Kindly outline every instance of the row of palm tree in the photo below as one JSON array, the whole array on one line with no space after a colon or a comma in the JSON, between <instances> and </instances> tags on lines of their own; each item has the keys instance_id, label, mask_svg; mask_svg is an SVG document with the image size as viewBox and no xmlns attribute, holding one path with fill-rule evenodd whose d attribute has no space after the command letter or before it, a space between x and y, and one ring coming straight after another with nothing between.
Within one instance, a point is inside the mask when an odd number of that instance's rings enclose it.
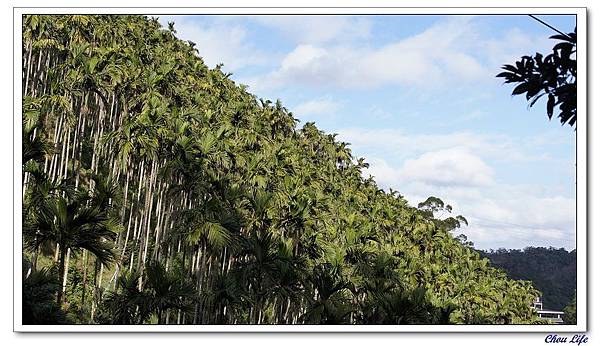
<instances>
[{"instance_id":1,"label":"row of palm tree","mask_svg":"<svg viewBox=\"0 0 600 346\"><path fill-rule=\"evenodd\" d=\"M23 278L57 273L56 303L71 323L176 323L187 324L340 323L369 324L438 323L530 323L535 317L529 306L536 292L529 282L509 280L504 273L490 267L464 240L454 238L452 232L467 221L461 217L438 219L433 215L444 206L431 199L419 207L411 207L398 192L380 190L373 179L362 177L367 162L353 156L347 143L336 141L335 135L322 133L312 122L302 126L281 103L256 98L217 67L211 70L204 64L194 44L176 39L174 27L162 28L156 19L139 16L25 15L23 31L23 228L24 256L29 264Z\"/></svg>"}]
</instances>

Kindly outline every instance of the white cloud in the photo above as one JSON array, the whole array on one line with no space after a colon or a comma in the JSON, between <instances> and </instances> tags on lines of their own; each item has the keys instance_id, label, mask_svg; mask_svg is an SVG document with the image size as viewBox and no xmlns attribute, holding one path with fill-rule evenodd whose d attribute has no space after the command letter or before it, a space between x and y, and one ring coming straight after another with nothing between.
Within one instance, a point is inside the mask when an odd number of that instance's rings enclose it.
<instances>
[{"instance_id":1,"label":"white cloud","mask_svg":"<svg viewBox=\"0 0 600 346\"><path fill-rule=\"evenodd\" d=\"M415 85L423 87L437 87L451 81L473 81L487 75L484 67L465 49L464 42L471 40L475 30L468 17L452 17L433 26L420 34L376 48L367 46L352 45L337 41L333 44L323 45L314 40L297 45L282 61L278 69L261 79L262 88L285 85L291 82L317 86L332 86L348 88L367 88L385 85Z\"/></svg>"},{"instance_id":2,"label":"white cloud","mask_svg":"<svg viewBox=\"0 0 600 346\"><path fill-rule=\"evenodd\" d=\"M347 41L357 39L365 39L369 37L371 26L369 21L365 18L349 16L285 16L278 15L274 16L264 16L252 17L261 24L282 33L294 42L301 44L315 44L324 43L332 41Z\"/></svg>"},{"instance_id":3,"label":"white cloud","mask_svg":"<svg viewBox=\"0 0 600 346\"><path fill-rule=\"evenodd\" d=\"M505 247L506 248L521 248L525 246L551 246L571 249L575 248L575 199L549 193L537 191L529 186L506 185L493 180L484 185L462 184L462 178L457 178L458 183L442 184L436 181L431 181L427 173L423 177L415 176L412 180L404 179L402 168L396 168L383 159L369 160L373 163L365 174L374 176L380 187L386 189L391 188L400 192L413 206L431 196L436 196L453 206L453 215L464 215L470 224L457 230L455 234L463 233L481 249Z\"/></svg>"},{"instance_id":4,"label":"white cloud","mask_svg":"<svg viewBox=\"0 0 600 346\"><path fill-rule=\"evenodd\" d=\"M499 190L494 192L494 196L497 200L490 200L489 205L483 205L477 206L482 223L489 222L489 220L502 220L504 224L526 225L532 229L541 228L557 229L566 228L573 226L575 206L574 199L558 195L554 196L546 196L534 193L526 186L520 186L500 185Z\"/></svg>"},{"instance_id":5,"label":"white cloud","mask_svg":"<svg viewBox=\"0 0 600 346\"><path fill-rule=\"evenodd\" d=\"M340 140L351 142L354 153L377 153L367 156L370 167L362 173L366 176L372 175L381 188L398 190L413 206L431 196L437 196L454 207L454 213L464 215L469 221L469 226L456 231L466 234L478 248L521 248L528 245L575 248L575 199L571 196L575 186L569 191L537 184L509 183L495 178L494 169L488 164L488 160L506 160L529 165L536 156L535 149L545 148L549 135L544 133L537 136L521 138L517 140L505 136L479 135L466 132L440 135L414 134L408 135L397 129L371 130L338 130Z\"/></svg>"},{"instance_id":6,"label":"white cloud","mask_svg":"<svg viewBox=\"0 0 600 346\"><path fill-rule=\"evenodd\" d=\"M296 106L291 108L294 114L302 116L311 115L331 115L339 109L340 103L335 101L331 98L320 98L306 101L301 103Z\"/></svg>"},{"instance_id":7,"label":"white cloud","mask_svg":"<svg viewBox=\"0 0 600 346\"><path fill-rule=\"evenodd\" d=\"M551 246L571 249L575 248L575 199L557 195L549 196L532 192L529 187L508 185L495 182L482 186L454 184L448 185L427 182L427 179L403 180L401 170L394 167L383 159L369 160L372 164L364 175L373 175L379 186L384 189L391 188L398 191L414 206L430 196L436 196L453 206L453 215L463 215L469 222L469 226L464 226L454 232L455 236L463 232L479 249L500 248L522 248L526 246Z\"/></svg>"},{"instance_id":8,"label":"white cloud","mask_svg":"<svg viewBox=\"0 0 600 346\"><path fill-rule=\"evenodd\" d=\"M365 177L372 175L380 187L396 189L410 187L405 192L411 197L411 201L416 203L425 199L432 190L452 192L452 196L461 199L480 198L479 189L488 188L495 185L494 170L490 167L479 157L469 152L459 148L453 148L438 151L428 152L413 159L407 159L396 166L381 158L377 157L368 159L369 167L363 173Z\"/></svg>"},{"instance_id":9,"label":"white cloud","mask_svg":"<svg viewBox=\"0 0 600 346\"><path fill-rule=\"evenodd\" d=\"M483 40L479 45L482 50L486 52L488 64L496 69L505 64L511 64L518 60L524 55L534 55L537 51L545 55L551 52L551 49L556 42L549 40L547 35L532 36L517 28L513 28L504 34L500 39L494 40Z\"/></svg>"},{"instance_id":10,"label":"white cloud","mask_svg":"<svg viewBox=\"0 0 600 346\"><path fill-rule=\"evenodd\" d=\"M410 159L405 161L399 175L405 179L411 181L417 181L432 185L447 186L481 186L490 185L493 181L493 170L477 156L465 150L458 148L446 149L433 152L428 152L415 159Z\"/></svg>"},{"instance_id":11,"label":"white cloud","mask_svg":"<svg viewBox=\"0 0 600 346\"><path fill-rule=\"evenodd\" d=\"M397 187L402 180L399 168L394 168L383 159L375 157L373 157L368 160L369 168L363 171L363 177L368 178L371 174L375 179L375 180L380 188L384 188Z\"/></svg>"},{"instance_id":12,"label":"white cloud","mask_svg":"<svg viewBox=\"0 0 600 346\"><path fill-rule=\"evenodd\" d=\"M560 196L546 197L528 193L527 188L523 188L499 185L493 189L485 192L486 196L478 199L461 201L460 210L470 220L470 224L464 233L475 242L478 247L487 249L492 247L519 248L526 244L530 246L545 246L564 247L571 249L575 247L575 199ZM512 191L512 195L505 194L504 190Z\"/></svg>"},{"instance_id":13,"label":"white cloud","mask_svg":"<svg viewBox=\"0 0 600 346\"><path fill-rule=\"evenodd\" d=\"M368 107L366 113L370 119L373 119L374 121L383 120L389 120L394 118L394 114L390 111L385 109L379 105L375 104Z\"/></svg>"},{"instance_id":14,"label":"white cloud","mask_svg":"<svg viewBox=\"0 0 600 346\"><path fill-rule=\"evenodd\" d=\"M501 161L540 161L548 159L547 155L531 154L527 151L534 149L543 148L549 135L545 134L517 139L505 135L493 134L479 134L467 131L438 134L410 134L398 128L381 129L342 128L335 131L341 140L351 143L353 148L365 152L371 152L376 151L379 156L390 156L401 159L405 159L415 155L419 155L428 152L454 148L464 150L479 156Z\"/></svg>"},{"instance_id":15,"label":"white cloud","mask_svg":"<svg viewBox=\"0 0 600 346\"><path fill-rule=\"evenodd\" d=\"M326 50L308 45L300 45L293 51L286 56L281 63L281 69L287 70L297 68L305 68L309 67L314 64L314 62L321 58L326 54Z\"/></svg>"},{"instance_id":16,"label":"white cloud","mask_svg":"<svg viewBox=\"0 0 600 346\"><path fill-rule=\"evenodd\" d=\"M304 85L312 87L331 87L361 89L375 88L383 86L411 86L421 88L442 88L451 85L455 88L466 85L500 82L495 76L503 64L511 63L524 54L533 54L532 49L544 52L549 51L553 43L545 35L533 36L518 29L512 29L502 36L493 38L481 36L480 24L473 17L457 16L448 17L418 34L379 46L373 46L367 39L371 34L369 21L360 18L336 16L332 17L298 16L284 17L258 17L259 22L289 36L297 46L281 59L278 67L263 75L248 79L253 90L264 91L290 85Z\"/></svg>"},{"instance_id":17,"label":"white cloud","mask_svg":"<svg viewBox=\"0 0 600 346\"><path fill-rule=\"evenodd\" d=\"M462 115L458 117L457 121L459 122L463 122L476 120L484 118L487 114L478 109L469 112Z\"/></svg>"},{"instance_id":18,"label":"white cloud","mask_svg":"<svg viewBox=\"0 0 600 346\"><path fill-rule=\"evenodd\" d=\"M186 16L161 16L160 21L165 27L168 21L175 21L176 36L181 39L191 41L196 43L196 48L208 67L213 68L218 64L224 64L224 70L229 71L234 71L247 66L258 65L262 65L278 57L266 54L260 51L260 49L248 43L248 34L244 26L237 24L226 19L219 20L215 18L212 22L194 20Z\"/></svg>"},{"instance_id":19,"label":"white cloud","mask_svg":"<svg viewBox=\"0 0 600 346\"><path fill-rule=\"evenodd\" d=\"M264 47L251 45L245 24L234 17L215 17L208 21L201 21L182 16L160 17L161 24L174 19L178 37L196 42L198 50L210 68L221 62L227 71L236 71L248 66L263 66L269 69L263 74L244 77L244 82L249 85L253 92L262 92L290 85L306 85L314 87L334 87L363 89L394 85L415 86L422 88L441 88L451 83L456 87L461 84L493 82L500 65L512 62L535 47L549 48L552 43L545 36L533 37L517 29L513 29L500 39L478 38L478 25L471 17L453 16L439 22L422 32L398 41L375 47L370 43L371 25L369 18L350 16L258 16L245 18L291 39L295 48L285 54L267 52Z\"/></svg>"}]
</instances>

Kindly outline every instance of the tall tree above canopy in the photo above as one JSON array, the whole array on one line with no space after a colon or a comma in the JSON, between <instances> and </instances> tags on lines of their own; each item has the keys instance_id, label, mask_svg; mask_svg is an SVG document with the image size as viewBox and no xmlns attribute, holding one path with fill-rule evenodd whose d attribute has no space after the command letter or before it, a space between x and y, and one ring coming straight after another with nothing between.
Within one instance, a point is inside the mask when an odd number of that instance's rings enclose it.
<instances>
[{"instance_id":1,"label":"tall tree above canopy","mask_svg":"<svg viewBox=\"0 0 600 346\"><path fill-rule=\"evenodd\" d=\"M516 61L514 65L504 65L501 69L506 70L495 77L505 78L505 83L517 83L516 87L512 90L512 95L525 94L531 108L541 97L547 96L546 112L549 119L553 118L555 109L560 108L557 116L563 125L567 123L571 126L576 126L577 112L577 96L576 79L577 75L576 46L577 40L575 27L574 33L551 35L550 39L560 40L553 48L553 52L545 56L538 52L533 56L522 56L520 61Z\"/></svg>"}]
</instances>

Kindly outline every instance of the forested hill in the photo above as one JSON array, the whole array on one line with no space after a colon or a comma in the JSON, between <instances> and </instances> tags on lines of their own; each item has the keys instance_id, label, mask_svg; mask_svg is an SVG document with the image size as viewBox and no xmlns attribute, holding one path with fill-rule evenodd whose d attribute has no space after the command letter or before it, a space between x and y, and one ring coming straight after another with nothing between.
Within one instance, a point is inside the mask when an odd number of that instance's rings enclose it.
<instances>
[{"instance_id":1,"label":"forested hill","mask_svg":"<svg viewBox=\"0 0 600 346\"><path fill-rule=\"evenodd\" d=\"M491 264L506 271L509 277L515 279L530 280L536 288L542 292L543 302L545 309L563 310L571 301L575 292L577 281L576 263L577 255L576 250L569 252L562 248L528 247L522 250L518 249L502 249L487 251L479 251L482 256L489 259Z\"/></svg>"},{"instance_id":2,"label":"forested hill","mask_svg":"<svg viewBox=\"0 0 600 346\"><path fill-rule=\"evenodd\" d=\"M173 25L163 29L157 20L140 16L24 16L23 21L23 305L24 323L180 323L184 324L283 323L333 324L486 323L532 323L536 320L530 306L537 292L529 282L512 280L450 234L452 225L433 218L433 211L410 206L398 192L380 190L373 179L364 179L365 159L353 157L349 146L310 123L301 126L283 104L256 98L219 69L210 69L202 61L202 48L176 38Z\"/></svg>"}]
</instances>

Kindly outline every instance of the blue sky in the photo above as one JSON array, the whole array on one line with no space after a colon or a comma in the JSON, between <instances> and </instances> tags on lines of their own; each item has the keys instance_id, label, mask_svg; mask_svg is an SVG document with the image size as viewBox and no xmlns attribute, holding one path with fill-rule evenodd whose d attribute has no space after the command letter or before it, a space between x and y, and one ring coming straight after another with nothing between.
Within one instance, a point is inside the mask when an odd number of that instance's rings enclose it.
<instances>
[{"instance_id":1,"label":"blue sky","mask_svg":"<svg viewBox=\"0 0 600 346\"><path fill-rule=\"evenodd\" d=\"M366 173L374 176L380 187L396 189L414 205L432 195L441 198L469 220L469 226L457 231L467 235L477 248L522 248L526 246L547 246L575 248L575 132L569 127L564 127L556 120L548 122L543 101L529 110L523 97L510 97L511 88L495 77L503 64L512 63L522 55L549 51L554 43L547 38L555 33L527 16L452 16L389 15L385 16L182 16L160 17L161 24L174 21L178 37L196 42L201 56L210 67L223 62L223 70L232 73L235 81L249 86L249 91L264 99L279 99L303 123L313 121L324 131L338 134L338 139L350 143L354 156L365 158L372 165ZM539 16L560 30L570 32L575 26L575 16Z\"/></svg>"}]
</instances>

